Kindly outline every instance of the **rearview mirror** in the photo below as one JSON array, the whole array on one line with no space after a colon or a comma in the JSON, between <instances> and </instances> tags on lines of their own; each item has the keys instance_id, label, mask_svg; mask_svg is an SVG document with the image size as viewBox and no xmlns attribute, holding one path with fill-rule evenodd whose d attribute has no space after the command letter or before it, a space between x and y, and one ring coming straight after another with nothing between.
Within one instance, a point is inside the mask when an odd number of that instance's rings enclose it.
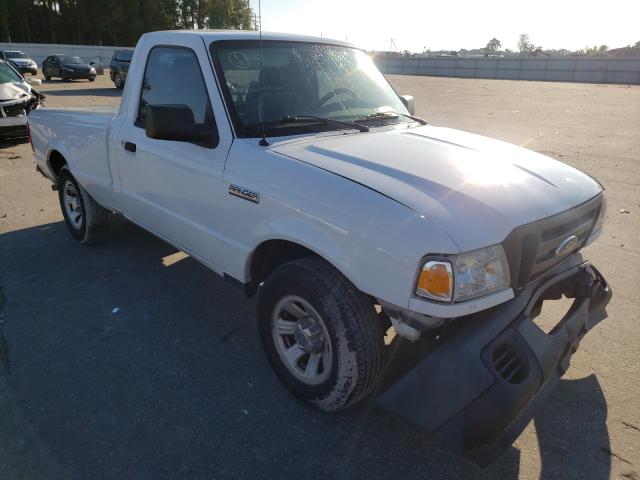
<instances>
[{"instance_id":1,"label":"rearview mirror","mask_svg":"<svg viewBox=\"0 0 640 480\"><path fill-rule=\"evenodd\" d=\"M147 105L145 108L145 130L147 137L156 139L200 143L204 144L211 147L218 143L218 135L215 127L204 125L199 125L195 123L193 112L190 108L184 105Z\"/></svg>"},{"instance_id":2,"label":"rearview mirror","mask_svg":"<svg viewBox=\"0 0 640 480\"><path fill-rule=\"evenodd\" d=\"M410 115L415 115L415 104L414 97L410 95L401 95L400 98L405 107L408 111Z\"/></svg>"}]
</instances>

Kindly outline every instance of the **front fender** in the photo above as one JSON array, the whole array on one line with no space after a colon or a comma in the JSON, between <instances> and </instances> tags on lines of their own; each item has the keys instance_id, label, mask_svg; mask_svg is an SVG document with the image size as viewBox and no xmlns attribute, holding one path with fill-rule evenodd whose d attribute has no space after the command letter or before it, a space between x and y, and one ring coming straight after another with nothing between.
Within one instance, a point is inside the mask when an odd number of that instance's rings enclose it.
<instances>
[{"instance_id":1,"label":"front fender","mask_svg":"<svg viewBox=\"0 0 640 480\"><path fill-rule=\"evenodd\" d=\"M253 253L265 242L273 240L285 240L299 245L312 251L330 263L357 286L357 272L342 244L335 236L330 235L327 230L298 218L287 217L273 219L260 225L255 232L255 238L259 240L254 247L252 253L249 257L245 269L245 278L249 278ZM345 231L337 233L344 235Z\"/></svg>"}]
</instances>

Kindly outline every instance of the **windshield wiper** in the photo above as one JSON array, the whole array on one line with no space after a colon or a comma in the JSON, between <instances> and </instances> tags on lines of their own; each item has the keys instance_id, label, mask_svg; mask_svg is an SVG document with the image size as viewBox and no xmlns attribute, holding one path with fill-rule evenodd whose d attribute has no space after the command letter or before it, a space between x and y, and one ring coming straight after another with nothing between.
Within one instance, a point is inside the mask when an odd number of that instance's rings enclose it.
<instances>
[{"instance_id":1,"label":"windshield wiper","mask_svg":"<svg viewBox=\"0 0 640 480\"><path fill-rule=\"evenodd\" d=\"M299 123L303 123L310 120L319 122L326 125L338 127L343 128L356 129L362 132L367 132L371 129L367 126L354 122L348 122L336 120L324 117L309 115L290 115L282 118L283 122Z\"/></svg>"},{"instance_id":2,"label":"windshield wiper","mask_svg":"<svg viewBox=\"0 0 640 480\"><path fill-rule=\"evenodd\" d=\"M415 116L395 111L386 111L384 112L378 112L355 120L356 122L369 120L372 119L379 119L387 117L397 116L401 116L410 119L423 125L427 125L427 121L420 117Z\"/></svg>"}]
</instances>

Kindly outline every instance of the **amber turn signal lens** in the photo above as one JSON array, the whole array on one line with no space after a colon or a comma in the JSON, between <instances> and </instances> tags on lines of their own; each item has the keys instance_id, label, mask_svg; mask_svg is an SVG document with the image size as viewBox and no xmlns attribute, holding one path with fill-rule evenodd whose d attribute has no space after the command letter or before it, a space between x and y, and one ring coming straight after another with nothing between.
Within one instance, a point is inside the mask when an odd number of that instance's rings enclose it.
<instances>
[{"instance_id":1,"label":"amber turn signal lens","mask_svg":"<svg viewBox=\"0 0 640 480\"><path fill-rule=\"evenodd\" d=\"M419 276L417 290L416 294L429 298L445 301L452 300L453 280L452 268L450 262L436 261L429 261L424 266Z\"/></svg>"}]
</instances>

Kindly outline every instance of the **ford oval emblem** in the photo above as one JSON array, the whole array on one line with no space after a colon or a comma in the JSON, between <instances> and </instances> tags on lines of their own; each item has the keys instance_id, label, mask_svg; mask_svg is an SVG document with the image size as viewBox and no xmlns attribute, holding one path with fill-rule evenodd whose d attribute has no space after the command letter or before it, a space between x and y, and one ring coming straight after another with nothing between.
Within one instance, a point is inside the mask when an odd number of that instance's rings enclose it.
<instances>
[{"instance_id":1,"label":"ford oval emblem","mask_svg":"<svg viewBox=\"0 0 640 480\"><path fill-rule=\"evenodd\" d=\"M555 251L555 257L559 257L570 253L577 248L579 241L578 236L573 235L562 241Z\"/></svg>"}]
</instances>

